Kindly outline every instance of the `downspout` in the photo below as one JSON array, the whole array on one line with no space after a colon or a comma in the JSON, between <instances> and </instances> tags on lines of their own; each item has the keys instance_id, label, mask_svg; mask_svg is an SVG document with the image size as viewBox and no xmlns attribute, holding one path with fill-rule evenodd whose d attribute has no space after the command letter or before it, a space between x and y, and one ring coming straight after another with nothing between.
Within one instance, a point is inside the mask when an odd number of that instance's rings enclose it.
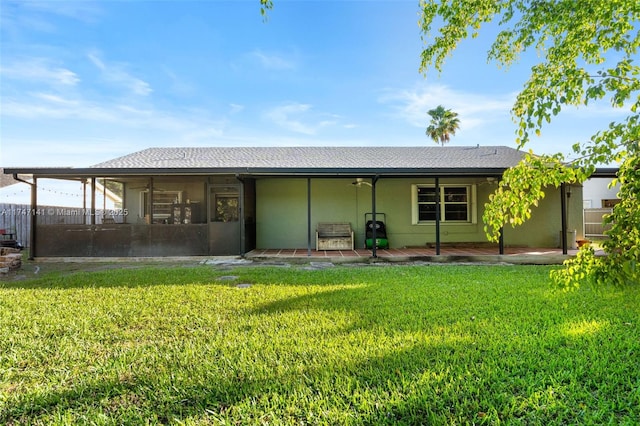
<instances>
[{"instance_id":1,"label":"downspout","mask_svg":"<svg viewBox=\"0 0 640 426\"><path fill-rule=\"evenodd\" d=\"M376 208L376 184L380 176L376 176L372 177L372 257L377 259L377 237L376 233L377 229Z\"/></svg>"},{"instance_id":2,"label":"downspout","mask_svg":"<svg viewBox=\"0 0 640 426\"><path fill-rule=\"evenodd\" d=\"M82 207L83 215L83 225L86 225L87 220L86 209L86 189L87 184L86 179L84 179L82 184L83 186L83 203Z\"/></svg>"},{"instance_id":3,"label":"downspout","mask_svg":"<svg viewBox=\"0 0 640 426\"><path fill-rule=\"evenodd\" d=\"M149 219L148 224L153 224L153 220L154 192L154 181L153 177L149 177L148 201L148 213Z\"/></svg>"},{"instance_id":4,"label":"downspout","mask_svg":"<svg viewBox=\"0 0 640 426\"><path fill-rule=\"evenodd\" d=\"M501 226L499 230L500 234L499 235L499 253L500 255L504 255L505 254L504 235L504 226ZM501 180L503 176L501 176L500 180Z\"/></svg>"},{"instance_id":5,"label":"downspout","mask_svg":"<svg viewBox=\"0 0 640 426\"><path fill-rule=\"evenodd\" d=\"M439 179L437 176L435 179L435 194L436 198L435 202L436 214L436 221L435 225L436 229L436 255L441 255L440 232L440 222L441 218L440 205L440 190Z\"/></svg>"},{"instance_id":6,"label":"downspout","mask_svg":"<svg viewBox=\"0 0 640 426\"><path fill-rule=\"evenodd\" d=\"M566 188L566 184L562 183L560 187L561 201L561 244L563 256L568 254L567 235L567 205Z\"/></svg>"},{"instance_id":7,"label":"downspout","mask_svg":"<svg viewBox=\"0 0 640 426\"><path fill-rule=\"evenodd\" d=\"M96 177L92 177L91 180L91 225L96 225Z\"/></svg>"},{"instance_id":8,"label":"downspout","mask_svg":"<svg viewBox=\"0 0 640 426\"><path fill-rule=\"evenodd\" d=\"M31 203L30 226L29 246L30 248L28 260L34 260L36 253L36 243L35 245L36 237L37 215L35 214L37 207L37 178L33 175L33 182L29 182L18 177L17 173L13 173L13 179L20 182L28 184L31 188Z\"/></svg>"},{"instance_id":9,"label":"downspout","mask_svg":"<svg viewBox=\"0 0 640 426\"><path fill-rule=\"evenodd\" d=\"M307 177L307 228L308 238L307 245L308 243L307 252L307 256L309 257L311 256L312 232L312 226L311 222L312 218L311 211L311 178Z\"/></svg>"}]
</instances>

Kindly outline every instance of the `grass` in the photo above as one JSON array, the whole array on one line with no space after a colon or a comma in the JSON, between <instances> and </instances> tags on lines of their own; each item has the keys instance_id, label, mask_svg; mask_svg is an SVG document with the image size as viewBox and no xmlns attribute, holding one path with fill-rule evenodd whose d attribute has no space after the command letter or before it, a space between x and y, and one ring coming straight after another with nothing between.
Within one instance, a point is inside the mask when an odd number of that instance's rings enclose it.
<instances>
[{"instance_id":1,"label":"grass","mask_svg":"<svg viewBox=\"0 0 640 426\"><path fill-rule=\"evenodd\" d=\"M640 420L640 290L636 288L594 290L586 287L572 293L554 292L548 282L549 266L341 266L313 271L298 267L240 267L233 270L194 265L44 274L42 278L0 283L0 423L5 424L326 424L637 424Z\"/></svg>"}]
</instances>

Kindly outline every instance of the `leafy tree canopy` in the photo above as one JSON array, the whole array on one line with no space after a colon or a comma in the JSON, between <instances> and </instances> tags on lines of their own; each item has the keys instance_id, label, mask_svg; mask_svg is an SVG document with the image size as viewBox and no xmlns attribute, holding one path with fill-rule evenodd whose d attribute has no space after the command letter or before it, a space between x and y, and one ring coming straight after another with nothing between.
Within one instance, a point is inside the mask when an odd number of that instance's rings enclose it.
<instances>
[{"instance_id":1,"label":"leafy tree canopy","mask_svg":"<svg viewBox=\"0 0 640 426\"><path fill-rule=\"evenodd\" d=\"M575 259L565 262L565 268L551 275L562 286L575 286L586 282L623 284L640 282L640 122L638 111L640 104L640 67L634 63L640 44L640 3L636 0L555 0L452 0L448 1L420 0L421 25L425 47L422 53L420 71L424 73L432 67L440 72L446 59L463 39L476 37L484 24L494 21L502 27L488 52L488 58L503 66L512 65L524 51L535 50L541 59L531 70L531 75L516 99L512 112L517 127L515 140L520 149L528 144L533 134L540 134L542 128L567 106L584 106L608 98L612 108L621 108L629 112L626 118L612 123L592 136L590 140L576 143L573 147L577 159L568 162L561 154L536 156L532 152L516 167L506 172L484 215L485 229L489 238L495 241L505 224L517 225L528 219L532 209L544 195L545 187L584 181L598 165L619 163L618 181L621 201L606 220L612 224L604 248L607 256L599 257L589 248L583 249Z\"/></svg>"}]
</instances>

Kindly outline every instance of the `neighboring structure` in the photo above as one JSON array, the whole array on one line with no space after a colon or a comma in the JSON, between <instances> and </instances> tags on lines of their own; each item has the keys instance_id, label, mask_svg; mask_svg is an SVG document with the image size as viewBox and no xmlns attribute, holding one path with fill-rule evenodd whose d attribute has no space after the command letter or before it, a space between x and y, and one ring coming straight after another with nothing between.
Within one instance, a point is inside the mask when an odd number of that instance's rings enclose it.
<instances>
[{"instance_id":1,"label":"neighboring structure","mask_svg":"<svg viewBox=\"0 0 640 426\"><path fill-rule=\"evenodd\" d=\"M619 185L610 186L613 178L602 178L597 177L586 180L583 184L583 206L585 209L598 208L611 208L620 201L618 197Z\"/></svg>"},{"instance_id":2,"label":"neighboring structure","mask_svg":"<svg viewBox=\"0 0 640 426\"><path fill-rule=\"evenodd\" d=\"M189 255L240 255L257 248L314 248L317 223L350 223L355 233L355 247L364 247L366 213L385 213L387 237L391 248L424 246L429 244L454 243L482 244L486 242L482 220L485 205L504 171L521 160L523 152L502 146L475 146L471 147L271 147L249 148L151 148L86 168L12 168L5 173L31 175L35 183L44 178L91 181L92 193L96 193L96 182L105 181L118 186L123 196L122 208L100 212L101 206L90 205L92 222L85 225L54 224L36 226L33 233L32 256L166 256ZM506 246L559 247L568 228L582 229L582 187L577 185L569 188L550 188L528 222L517 228L505 227L503 241ZM113 219L101 224L95 220L96 214L105 214Z\"/></svg>"},{"instance_id":3,"label":"neighboring structure","mask_svg":"<svg viewBox=\"0 0 640 426\"><path fill-rule=\"evenodd\" d=\"M13 176L5 174L3 168L0 168L0 188L3 188L7 186L12 185L19 182L13 178Z\"/></svg>"},{"instance_id":4,"label":"neighboring structure","mask_svg":"<svg viewBox=\"0 0 640 426\"><path fill-rule=\"evenodd\" d=\"M604 225L603 221L605 216L611 214L613 207L621 200L618 198L619 184L611 187L612 178L591 178L584 182L583 187L583 234L585 239L597 239L606 237L605 231L609 229L610 225Z\"/></svg>"}]
</instances>

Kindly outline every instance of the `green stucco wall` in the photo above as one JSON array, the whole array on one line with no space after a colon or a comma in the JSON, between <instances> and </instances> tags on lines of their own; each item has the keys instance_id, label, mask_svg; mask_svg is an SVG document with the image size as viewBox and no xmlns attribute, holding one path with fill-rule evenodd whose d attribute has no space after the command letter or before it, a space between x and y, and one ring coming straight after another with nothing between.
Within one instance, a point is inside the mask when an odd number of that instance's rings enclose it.
<instances>
[{"instance_id":1,"label":"green stucco wall","mask_svg":"<svg viewBox=\"0 0 640 426\"><path fill-rule=\"evenodd\" d=\"M256 181L257 248L279 248L283 249L306 248L308 243L307 178L263 178ZM311 247L315 248L315 228L318 222L350 222L355 232L355 247L364 247L365 213L371 212L371 187L365 184L352 185L355 179L349 178L321 179L312 178L311 183ZM377 212L386 214L387 231L391 248L422 246L435 243L435 226L431 224L412 224L412 184L434 184L434 179L381 178L376 185ZM561 213L559 189L551 188L539 207L535 208L531 220L518 228L505 227L505 242L506 246L557 247L560 241ZM484 179L461 179L440 179L440 185L457 184L475 184L475 223L454 224L441 223L441 243L469 242L486 243L482 220L484 205L495 186ZM580 238L582 226L582 196L580 187L571 187L571 196L568 200L568 229L577 229Z\"/></svg>"},{"instance_id":2,"label":"green stucco wall","mask_svg":"<svg viewBox=\"0 0 640 426\"><path fill-rule=\"evenodd\" d=\"M532 209L532 216L530 220L517 227L505 226L504 232L506 245L532 247L561 247L561 197L559 188L549 188L544 199L540 202L539 206ZM577 239L583 238L582 186L570 186L568 191L570 195L567 199L567 231L575 230ZM567 241L570 248L574 245L576 241Z\"/></svg>"}]
</instances>

